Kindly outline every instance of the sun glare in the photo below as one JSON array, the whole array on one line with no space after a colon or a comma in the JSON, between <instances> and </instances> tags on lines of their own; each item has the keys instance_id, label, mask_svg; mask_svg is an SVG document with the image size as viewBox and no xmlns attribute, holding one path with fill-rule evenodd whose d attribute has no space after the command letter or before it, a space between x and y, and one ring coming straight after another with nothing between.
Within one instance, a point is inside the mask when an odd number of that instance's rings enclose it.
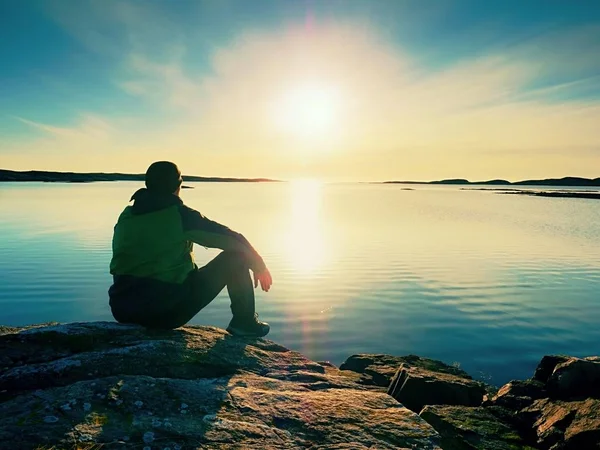
<instances>
[{"instance_id":1,"label":"sun glare","mask_svg":"<svg viewBox=\"0 0 600 450\"><path fill-rule=\"evenodd\" d=\"M298 274L305 274L314 273L323 263L325 259L325 243L323 237L320 212L321 198L321 183L314 180L295 180L290 183L290 203L291 207L290 226L285 236L285 248L291 265Z\"/></svg>"},{"instance_id":2,"label":"sun glare","mask_svg":"<svg viewBox=\"0 0 600 450\"><path fill-rule=\"evenodd\" d=\"M288 133L305 138L328 138L332 133L338 118L339 110L338 96L335 89L324 85L302 85L289 90L281 99L275 112L275 118L281 129Z\"/></svg>"}]
</instances>

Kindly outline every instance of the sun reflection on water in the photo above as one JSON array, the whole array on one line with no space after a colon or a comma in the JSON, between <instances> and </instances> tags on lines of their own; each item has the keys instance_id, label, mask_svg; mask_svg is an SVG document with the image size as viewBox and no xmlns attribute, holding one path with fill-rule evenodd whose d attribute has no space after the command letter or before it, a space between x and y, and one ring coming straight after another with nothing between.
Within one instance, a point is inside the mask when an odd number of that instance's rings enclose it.
<instances>
[{"instance_id":1,"label":"sun reflection on water","mask_svg":"<svg viewBox=\"0 0 600 450\"><path fill-rule=\"evenodd\" d=\"M305 179L290 182L290 224L284 236L284 243L287 259L293 270L299 274L312 274L324 264L326 257L325 244L323 236L323 227L321 211L321 183L315 180Z\"/></svg>"}]
</instances>

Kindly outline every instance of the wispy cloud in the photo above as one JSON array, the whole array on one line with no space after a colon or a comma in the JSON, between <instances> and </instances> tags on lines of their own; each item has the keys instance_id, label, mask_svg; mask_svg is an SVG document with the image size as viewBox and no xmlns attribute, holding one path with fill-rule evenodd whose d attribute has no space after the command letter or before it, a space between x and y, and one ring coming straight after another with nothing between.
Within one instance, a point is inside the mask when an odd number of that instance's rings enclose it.
<instances>
[{"instance_id":1,"label":"wispy cloud","mask_svg":"<svg viewBox=\"0 0 600 450\"><path fill-rule=\"evenodd\" d=\"M58 139L73 140L77 140L89 138L97 141L108 139L113 131L112 125L104 119L93 115L83 115L78 124L72 127L58 127L33 121L19 117L14 117L19 121L36 129L42 131L47 135Z\"/></svg>"},{"instance_id":2,"label":"wispy cloud","mask_svg":"<svg viewBox=\"0 0 600 450\"><path fill-rule=\"evenodd\" d=\"M131 74L128 80L119 83L122 89L129 94L145 97L162 102L168 106L189 108L190 105L196 105L199 98L201 89L198 83L185 74L183 68L177 61L165 63L155 62L143 55L133 54L128 59L127 66Z\"/></svg>"}]
</instances>

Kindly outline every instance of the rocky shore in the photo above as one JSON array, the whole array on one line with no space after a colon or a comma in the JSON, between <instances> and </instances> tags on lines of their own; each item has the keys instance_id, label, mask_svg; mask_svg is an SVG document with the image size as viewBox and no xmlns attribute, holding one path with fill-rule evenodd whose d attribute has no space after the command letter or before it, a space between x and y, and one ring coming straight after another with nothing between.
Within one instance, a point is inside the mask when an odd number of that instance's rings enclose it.
<instances>
[{"instance_id":1,"label":"rocky shore","mask_svg":"<svg viewBox=\"0 0 600 450\"><path fill-rule=\"evenodd\" d=\"M163 332L105 322L93 322L20 328L0 327L0 449L9 449L253 449L551 449L600 449L600 357L578 358L563 356L545 356L530 380L510 382L498 390L473 379L461 369L419 356L353 355L338 368L328 362L314 362L267 339L251 340L236 338L215 327L188 327Z\"/></svg>"}]
</instances>

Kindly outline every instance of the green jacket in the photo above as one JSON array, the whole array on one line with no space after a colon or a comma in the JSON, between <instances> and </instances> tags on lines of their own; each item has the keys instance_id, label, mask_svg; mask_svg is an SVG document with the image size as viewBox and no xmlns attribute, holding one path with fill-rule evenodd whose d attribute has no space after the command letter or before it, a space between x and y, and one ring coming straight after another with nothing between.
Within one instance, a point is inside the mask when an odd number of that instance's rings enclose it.
<instances>
[{"instance_id":1,"label":"green jacket","mask_svg":"<svg viewBox=\"0 0 600 450\"><path fill-rule=\"evenodd\" d=\"M178 196L157 194L145 189L140 189L132 197L133 205L126 207L119 217L114 229L112 245L113 254L110 266L110 272L113 276L114 282L109 291L111 301L127 301L126 297L134 295L172 295L178 293L178 288L184 286L189 274L197 268L192 253L194 243L207 247L246 253L250 269L261 272L265 267L263 260L245 238L240 234L216 222L210 220L197 211L186 206Z\"/></svg>"}]
</instances>

